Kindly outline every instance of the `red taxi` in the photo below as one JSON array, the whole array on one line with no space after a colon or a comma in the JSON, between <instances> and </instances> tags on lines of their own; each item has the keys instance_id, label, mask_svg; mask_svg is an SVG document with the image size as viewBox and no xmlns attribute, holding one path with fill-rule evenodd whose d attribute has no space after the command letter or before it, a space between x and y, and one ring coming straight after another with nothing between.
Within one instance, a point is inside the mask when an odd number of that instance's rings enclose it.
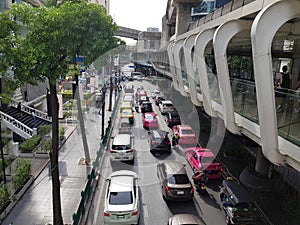
<instances>
[{"instance_id":1,"label":"red taxi","mask_svg":"<svg viewBox=\"0 0 300 225\"><path fill-rule=\"evenodd\" d=\"M222 169L219 162L216 161L216 156L208 149L196 147L194 148L189 148L185 149L185 155L186 159L192 168L193 169L204 171L208 176L209 179L218 179L221 177Z\"/></svg>"}]
</instances>

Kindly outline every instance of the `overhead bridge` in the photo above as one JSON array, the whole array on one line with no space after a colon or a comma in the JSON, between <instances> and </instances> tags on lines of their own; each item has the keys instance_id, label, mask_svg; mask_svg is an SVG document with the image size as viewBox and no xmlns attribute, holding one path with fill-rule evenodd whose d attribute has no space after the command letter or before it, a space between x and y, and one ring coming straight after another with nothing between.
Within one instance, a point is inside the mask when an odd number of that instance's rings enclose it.
<instances>
[{"instance_id":1,"label":"overhead bridge","mask_svg":"<svg viewBox=\"0 0 300 225\"><path fill-rule=\"evenodd\" d=\"M131 39L137 40L138 38L138 36L141 31L129 28L119 26L119 29L117 33L116 32L116 36L128 38L133 38Z\"/></svg>"}]
</instances>

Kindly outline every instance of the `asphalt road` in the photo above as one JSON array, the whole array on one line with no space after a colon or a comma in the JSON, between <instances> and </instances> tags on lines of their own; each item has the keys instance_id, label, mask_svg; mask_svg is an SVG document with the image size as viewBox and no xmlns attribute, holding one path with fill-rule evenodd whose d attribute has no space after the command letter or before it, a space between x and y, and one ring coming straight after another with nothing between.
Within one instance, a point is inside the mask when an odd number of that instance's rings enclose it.
<instances>
[{"instance_id":1,"label":"asphalt road","mask_svg":"<svg viewBox=\"0 0 300 225\"><path fill-rule=\"evenodd\" d=\"M192 171L184 156L182 149L173 150L171 154L152 155L149 150L148 133L142 126L142 113L135 113L135 122L132 131L134 136L135 142L136 155L134 165L127 164L126 162L110 162L108 153L105 154L103 162L100 169L100 179L91 207L86 225L104 224L103 223L104 198L106 187L106 178L111 172L123 169L131 170L136 172L140 178L139 182L140 188L140 204L141 208L140 221L139 225L154 225L167 224L168 220L172 215L182 213L190 213L203 218L207 225L225 225L224 214L219 205L218 196L220 181L209 181L207 189L209 193L201 197L196 191L193 201L183 202L169 202L167 203L163 200L156 172L156 165L158 161L166 159L179 161L184 163L191 179ZM142 85L149 95L151 90L158 89L151 82L145 81L133 82L129 82L130 85L134 84L135 89ZM153 104L154 110L159 117L159 122L160 129L171 131L166 125L164 118L160 113L157 106Z\"/></svg>"}]
</instances>

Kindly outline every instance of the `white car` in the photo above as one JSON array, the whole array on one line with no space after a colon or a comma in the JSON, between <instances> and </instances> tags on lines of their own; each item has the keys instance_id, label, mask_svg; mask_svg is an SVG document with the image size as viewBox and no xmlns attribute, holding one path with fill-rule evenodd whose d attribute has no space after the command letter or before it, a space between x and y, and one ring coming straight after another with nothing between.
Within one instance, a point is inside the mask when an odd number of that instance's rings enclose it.
<instances>
[{"instance_id":1,"label":"white car","mask_svg":"<svg viewBox=\"0 0 300 225\"><path fill-rule=\"evenodd\" d=\"M159 109L162 114L164 114L168 112L174 111L174 106L172 102L168 100L164 101L160 101L162 102L159 104Z\"/></svg>"},{"instance_id":2,"label":"white car","mask_svg":"<svg viewBox=\"0 0 300 225\"><path fill-rule=\"evenodd\" d=\"M154 99L161 94L160 91L156 90L155 90L151 92L151 98Z\"/></svg>"},{"instance_id":3,"label":"white car","mask_svg":"<svg viewBox=\"0 0 300 225\"><path fill-rule=\"evenodd\" d=\"M104 217L104 225L115 224L120 224L124 225L131 224L139 224L139 217L140 213L139 208L139 202L138 177L135 172L127 170L120 170L112 173L107 179L107 185L105 198Z\"/></svg>"}]
</instances>

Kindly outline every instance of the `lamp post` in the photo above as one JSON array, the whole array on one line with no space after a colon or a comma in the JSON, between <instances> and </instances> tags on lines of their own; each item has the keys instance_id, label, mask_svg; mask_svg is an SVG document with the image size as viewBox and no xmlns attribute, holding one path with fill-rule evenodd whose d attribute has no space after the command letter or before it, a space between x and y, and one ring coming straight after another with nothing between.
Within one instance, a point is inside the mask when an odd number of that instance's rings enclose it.
<instances>
[{"instance_id":1,"label":"lamp post","mask_svg":"<svg viewBox=\"0 0 300 225\"><path fill-rule=\"evenodd\" d=\"M106 91L106 87L105 82L102 88L102 124L101 129L102 127L101 133L101 137L105 136L104 135L104 130L105 114L105 99Z\"/></svg>"},{"instance_id":2,"label":"lamp post","mask_svg":"<svg viewBox=\"0 0 300 225\"><path fill-rule=\"evenodd\" d=\"M2 128L1 124L2 120L2 114L0 114L0 144L1 156L2 162L3 178L4 182L6 185L6 181L5 166L4 155L3 151L2 140ZM0 95L0 110L2 110L2 98Z\"/></svg>"}]
</instances>

